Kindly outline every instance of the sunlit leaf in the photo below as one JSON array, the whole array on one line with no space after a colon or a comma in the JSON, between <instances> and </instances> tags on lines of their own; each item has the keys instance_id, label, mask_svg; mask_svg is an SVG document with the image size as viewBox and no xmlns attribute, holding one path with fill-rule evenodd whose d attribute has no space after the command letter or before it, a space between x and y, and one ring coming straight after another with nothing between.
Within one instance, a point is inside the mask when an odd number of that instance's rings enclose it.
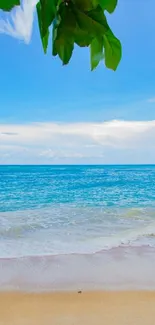
<instances>
[{"instance_id":1,"label":"sunlit leaf","mask_svg":"<svg viewBox=\"0 0 155 325\"><path fill-rule=\"evenodd\" d=\"M111 30L110 30L103 36L103 40L105 59L105 63L106 67L112 69L112 70L116 70L121 59L122 54L122 50L120 41L115 37Z\"/></svg>"},{"instance_id":2,"label":"sunlit leaf","mask_svg":"<svg viewBox=\"0 0 155 325\"><path fill-rule=\"evenodd\" d=\"M92 42L91 43L90 48L91 64L91 70L93 70L97 67L99 63L103 58L104 57L103 52L103 37L99 37L101 38L94 38Z\"/></svg>"}]
</instances>

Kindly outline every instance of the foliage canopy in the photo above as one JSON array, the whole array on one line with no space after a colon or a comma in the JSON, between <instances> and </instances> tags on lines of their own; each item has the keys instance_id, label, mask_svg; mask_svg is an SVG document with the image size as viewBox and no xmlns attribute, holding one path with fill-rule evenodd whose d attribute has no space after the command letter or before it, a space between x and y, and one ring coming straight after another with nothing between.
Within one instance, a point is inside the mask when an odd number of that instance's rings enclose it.
<instances>
[{"instance_id":1,"label":"foliage canopy","mask_svg":"<svg viewBox=\"0 0 155 325\"><path fill-rule=\"evenodd\" d=\"M37 11L40 34L43 47L45 53L47 52L48 44L51 28L52 26L52 52L53 56L59 56L63 63L67 65L70 60L74 49L75 44L81 47L90 47L90 56L91 70L95 69L101 60L104 60L106 67L111 69L116 70L121 58L122 52L120 41L116 38L109 26L105 15L105 11L113 13L117 5L117 0L39 0L36 6ZM9 11L15 6L20 5L20 0L0 0L0 10Z\"/></svg>"}]
</instances>

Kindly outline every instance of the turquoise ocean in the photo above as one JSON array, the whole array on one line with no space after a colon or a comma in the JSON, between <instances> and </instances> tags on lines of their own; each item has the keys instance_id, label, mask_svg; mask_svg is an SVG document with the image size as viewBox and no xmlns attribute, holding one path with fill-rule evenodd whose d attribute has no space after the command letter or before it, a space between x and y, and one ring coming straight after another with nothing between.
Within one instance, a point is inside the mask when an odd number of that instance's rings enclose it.
<instances>
[{"instance_id":1,"label":"turquoise ocean","mask_svg":"<svg viewBox=\"0 0 155 325\"><path fill-rule=\"evenodd\" d=\"M64 166L0 166L0 290L7 290L13 289L20 290L47 290L88 289L143 288L155 288L155 169L155 165L109 166Z\"/></svg>"}]
</instances>

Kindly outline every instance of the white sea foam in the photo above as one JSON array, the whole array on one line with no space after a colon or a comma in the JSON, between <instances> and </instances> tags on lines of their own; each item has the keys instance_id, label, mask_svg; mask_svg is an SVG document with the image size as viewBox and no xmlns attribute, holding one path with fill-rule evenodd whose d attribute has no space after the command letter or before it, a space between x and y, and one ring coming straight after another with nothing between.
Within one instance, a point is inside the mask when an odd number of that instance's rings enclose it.
<instances>
[{"instance_id":1,"label":"white sea foam","mask_svg":"<svg viewBox=\"0 0 155 325\"><path fill-rule=\"evenodd\" d=\"M30 210L24 211L0 213L0 258L9 257L34 256L70 254L93 254L100 251L110 249L121 246L146 246L155 247L155 209L112 209L75 207L71 205L62 205L44 209Z\"/></svg>"}]
</instances>

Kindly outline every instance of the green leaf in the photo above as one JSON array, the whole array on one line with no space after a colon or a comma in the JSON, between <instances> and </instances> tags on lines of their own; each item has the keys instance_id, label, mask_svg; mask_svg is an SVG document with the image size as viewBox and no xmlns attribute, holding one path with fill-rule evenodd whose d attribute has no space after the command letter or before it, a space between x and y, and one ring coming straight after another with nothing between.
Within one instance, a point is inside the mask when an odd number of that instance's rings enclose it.
<instances>
[{"instance_id":1,"label":"green leaf","mask_svg":"<svg viewBox=\"0 0 155 325\"><path fill-rule=\"evenodd\" d=\"M100 24L105 28L105 31L108 31L110 28L107 22L106 16L105 15L100 5L97 6L97 7L87 13L90 18L91 18Z\"/></svg>"},{"instance_id":2,"label":"green leaf","mask_svg":"<svg viewBox=\"0 0 155 325\"><path fill-rule=\"evenodd\" d=\"M48 44L49 34L49 29L47 29L47 31L45 35L43 35L42 23L41 12L41 5L39 1L36 7L37 9L38 18L39 28L42 42L43 50L44 48L44 53L48 52L47 51Z\"/></svg>"},{"instance_id":3,"label":"green leaf","mask_svg":"<svg viewBox=\"0 0 155 325\"><path fill-rule=\"evenodd\" d=\"M87 11L91 10L94 6L94 5L93 1L96 1L94 0L92 1L88 0L73 0L74 5L79 9L82 11Z\"/></svg>"},{"instance_id":4,"label":"green leaf","mask_svg":"<svg viewBox=\"0 0 155 325\"><path fill-rule=\"evenodd\" d=\"M52 55L55 56L58 54L57 51L56 47L55 46L55 41L57 37L57 32L58 24L56 18L53 22L53 26L52 37Z\"/></svg>"},{"instance_id":5,"label":"green leaf","mask_svg":"<svg viewBox=\"0 0 155 325\"><path fill-rule=\"evenodd\" d=\"M20 0L0 0L0 9L1 9L5 11L9 11L15 6L16 6L20 5Z\"/></svg>"},{"instance_id":6,"label":"green leaf","mask_svg":"<svg viewBox=\"0 0 155 325\"><path fill-rule=\"evenodd\" d=\"M69 62L72 55L72 54L74 47L74 41L70 40L66 40L68 39L63 37L58 39L57 39L55 43L55 48L58 54L64 65L68 64L68 62Z\"/></svg>"},{"instance_id":7,"label":"green leaf","mask_svg":"<svg viewBox=\"0 0 155 325\"><path fill-rule=\"evenodd\" d=\"M40 34L44 51L46 53L47 51L49 35L49 28L52 23L54 19L56 14L56 10L57 0L40 0L37 5L38 22L39 24Z\"/></svg>"},{"instance_id":8,"label":"green leaf","mask_svg":"<svg viewBox=\"0 0 155 325\"><path fill-rule=\"evenodd\" d=\"M81 29L77 23L76 18L76 16L74 10L75 7L72 3L68 5L68 7L63 4L60 6L61 10L58 11L61 13L61 28L67 32L65 33L69 36L68 37L74 38L74 42L78 45L82 47L87 46L89 46L92 40L92 36L90 36L88 32ZM89 2L91 1L89 0L88 0Z\"/></svg>"},{"instance_id":9,"label":"green leaf","mask_svg":"<svg viewBox=\"0 0 155 325\"><path fill-rule=\"evenodd\" d=\"M90 35L79 29L77 32L77 34L75 34L75 38L74 40L77 45L81 47L87 47L91 44L92 40L92 37Z\"/></svg>"},{"instance_id":10,"label":"green leaf","mask_svg":"<svg viewBox=\"0 0 155 325\"><path fill-rule=\"evenodd\" d=\"M49 28L53 21L55 17L56 13L57 0L40 0L41 10L42 29L42 34L44 37L47 33L48 28Z\"/></svg>"},{"instance_id":11,"label":"green leaf","mask_svg":"<svg viewBox=\"0 0 155 325\"><path fill-rule=\"evenodd\" d=\"M74 41L78 46L83 47L88 47L91 43L93 39L93 37L92 36L88 34L89 33L79 28L78 24L74 32Z\"/></svg>"},{"instance_id":12,"label":"green leaf","mask_svg":"<svg viewBox=\"0 0 155 325\"><path fill-rule=\"evenodd\" d=\"M100 4L100 0L91 0L91 1L93 8L95 8Z\"/></svg>"},{"instance_id":13,"label":"green leaf","mask_svg":"<svg viewBox=\"0 0 155 325\"><path fill-rule=\"evenodd\" d=\"M53 55L57 55L58 54L63 63L63 64L67 64L71 58L74 47L74 33L76 26L76 22L75 17L72 11L71 10L70 6L67 6L63 3L60 7L59 13L60 15L60 19L58 25L54 25L53 28Z\"/></svg>"},{"instance_id":14,"label":"green leaf","mask_svg":"<svg viewBox=\"0 0 155 325\"><path fill-rule=\"evenodd\" d=\"M47 51L49 35L49 28L52 23L54 19L56 14L56 10L57 0L40 0L36 6L37 10L38 19L40 34L44 51L46 53Z\"/></svg>"},{"instance_id":15,"label":"green leaf","mask_svg":"<svg viewBox=\"0 0 155 325\"><path fill-rule=\"evenodd\" d=\"M99 0L99 2L103 10L106 10L110 13L114 12L115 9L117 5L118 1L119 0Z\"/></svg>"},{"instance_id":16,"label":"green leaf","mask_svg":"<svg viewBox=\"0 0 155 325\"><path fill-rule=\"evenodd\" d=\"M91 70L93 70L97 67L99 63L103 58L104 57L103 52L103 39L102 37L100 38L94 38L90 46L91 62Z\"/></svg>"},{"instance_id":17,"label":"green leaf","mask_svg":"<svg viewBox=\"0 0 155 325\"><path fill-rule=\"evenodd\" d=\"M76 18L74 12L72 10L72 6L68 5L65 5L63 2L60 6L59 10L60 20L60 28L65 29L68 34L74 34L74 31L77 25L76 20Z\"/></svg>"},{"instance_id":18,"label":"green leaf","mask_svg":"<svg viewBox=\"0 0 155 325\"><path fill-rule=\"evenodd\" d=\"M103 42L105 58L105 63L106 67L115 71L116 70L121 59L122 54L122 50L120 41L115 37L111 30L109 30L103 37Z\"/></svg>"},{"instance_id":19,"label":"green leaf","mask_svg":"<svg viewBox=\"0 0 155 325\"><path fill-rule=\"evenodd\" d=\"M102 22L102 24L99 17L100 13L96 13L96 10L94 15L94 10L93 10L86 12L85 13L75 8L74 12L75 12L77 22L79 26L83 31L87 32L90 36L95 37L99 35L104 35L108 29L106 21L103 18Z\"/></svg>"}]
</instances>

